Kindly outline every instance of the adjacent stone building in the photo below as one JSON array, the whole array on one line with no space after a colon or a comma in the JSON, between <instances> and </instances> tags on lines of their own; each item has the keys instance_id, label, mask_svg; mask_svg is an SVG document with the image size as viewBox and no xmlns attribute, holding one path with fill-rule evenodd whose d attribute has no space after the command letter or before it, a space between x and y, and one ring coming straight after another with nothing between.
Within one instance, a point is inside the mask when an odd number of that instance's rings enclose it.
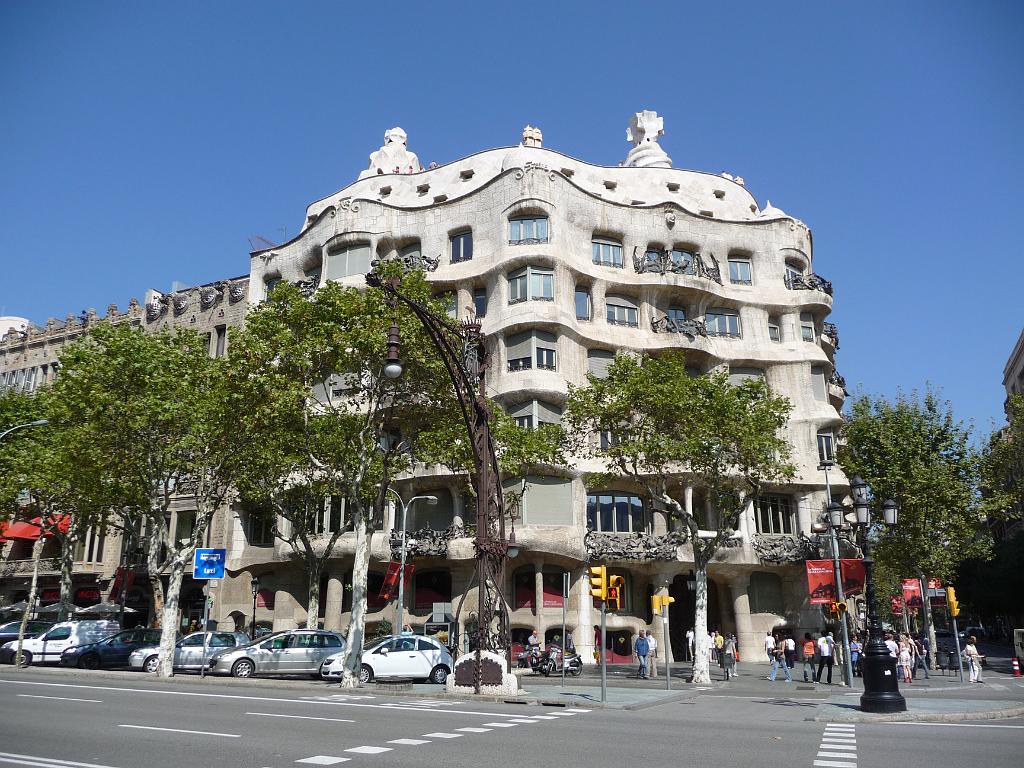
<instances>
[{"instance_id":1,"label":"adjacent stone building","mask_svg":"<svg viewBox=\"0 0 1024 768\"><path fill-rule=\"evenodd\" d=\"M588 372L601 376L617 351L683 348L694 375L725 368L735 380L759 376L794 403L788 430L798 469L795 481L748 502L737 539L711 566L710 626L737 632L742 649L757 649L764 631L782 625L801 631L822 626L821 613L808 607L802 559L814 549L809 526L824 507L826 479L819 462L830 459L845 391L834 366L839 334L831 323L832 285L814 273L812 234L804 223L769 204L761 207L739 177L675 169L658 142L664 127L653 111L635 114L626 134L631 148L619 167L596 166L543 147L541 131L528 125L518 146L487 150L424 171L401 129L391 129L357 181L307 207L300 233L287 243L251 253L248 276L172 294L150 293L140 314L146 329L184 322L211 332L211 355L225 352L229 328L244 323L244 307L258 304L278 280L294 281L311 293L328 279L360 287L374 259L401 258L426 269L439 294L449 295L452 315L480 317L495 361L488 375L488 391L524 427L559 421L569 384L584 384ZM627 481L591 488L582 479L591 467L581 464L560 475L505 478L506 485L524 493L515 526L520 555L507 563L505 591L515 640L538 628L550 641L561 635L563 573L569 573L568 629L587 660L594 647L598 614L589 597L586 565L599 559L627 580L623 611L609 616L606 646L616 659L629 659L632 634L652 625L649 595L670 593L677 599L670 613L672 651L680 658L693 613L692 554L671 521ZM253 514L226 508L211 529L211 544L227 547L229 577L219 587L214 616L224 625L248 626L253 611L252 576L259 578L255 620L276 630L305 623L306 581L301 567ZM403 496L432 493L440 504L410 509L410 555L417 568L405 602L414 627L426 626L436 604L457 604L468 589L475 561L464 523L463 478L425 470L399 484ZM321 613L326 627L344 629L348 622L353 536L345 534L324 578ZM394 604L375 597L397 546L392 509L374 540L369 622L393 618ZM716 521L700 487L685 490L685 502L710 528ZM346 526L344 508L327 502L324 509L323 530ZM18 360L9 339L0 344L0 378ZM831 472L833 492L846 484L839 472Z\"/></svg>"}]
</instances>

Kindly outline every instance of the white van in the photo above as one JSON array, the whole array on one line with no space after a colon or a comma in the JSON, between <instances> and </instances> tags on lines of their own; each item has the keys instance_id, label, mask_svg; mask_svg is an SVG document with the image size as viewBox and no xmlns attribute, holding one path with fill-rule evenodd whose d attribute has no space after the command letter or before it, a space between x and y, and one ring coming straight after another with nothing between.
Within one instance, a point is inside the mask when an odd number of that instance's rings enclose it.
<instances>
[{"instance_id":1,"label":"white van","mask_svg":"<svg viewBox=\"0 0 1024 768\"><path fill-rule=\"evenodd\" d=\"M120 631L119 622L107 620L83 620L57 623L44 633L31 638L25 637L22 644L24 664L39 663L59 663L64 650L73 646L97 642ZM15 640L3 644L0 648L0 663L14 664L18 644Z\"/></svg>"}]
</instances>

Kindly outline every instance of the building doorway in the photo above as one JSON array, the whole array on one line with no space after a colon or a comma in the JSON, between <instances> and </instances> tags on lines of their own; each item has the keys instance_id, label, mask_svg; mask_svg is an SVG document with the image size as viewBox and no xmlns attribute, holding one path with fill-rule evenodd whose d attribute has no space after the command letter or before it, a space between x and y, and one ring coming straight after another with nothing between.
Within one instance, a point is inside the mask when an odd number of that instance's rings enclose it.
<instances>
[{"instance_id":1,"label":"building doorway","mask_svg":"<svg viewBox=\"0 0 1024 768\"><path fill-rule=\"evenodd\" d=\"M694 580L694 574L681 574L674 578L669 590L670 595L676 600L669 606L670 638L674 660L690 660L686 637L686 632L695 627L695 618L696 600L695 589L689 586ZM708 598L707 625L709 633L715 629L723 630L721 606L718 597L718 587L714 580L708 578Z\"/></svg>"}]
</instances>

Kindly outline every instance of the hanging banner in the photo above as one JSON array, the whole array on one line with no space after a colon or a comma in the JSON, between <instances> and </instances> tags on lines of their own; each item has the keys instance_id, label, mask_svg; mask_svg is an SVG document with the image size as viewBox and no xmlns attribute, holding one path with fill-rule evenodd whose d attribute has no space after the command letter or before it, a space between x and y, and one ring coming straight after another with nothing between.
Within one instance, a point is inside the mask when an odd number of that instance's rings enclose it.
<instances>
[{"instance_id":1,"label":"hanging banner","mask_svg":"<svg viewBox=\"0 0 1024 768\"><path fill-rule=\"evenodd\" d=\"M936 589L941 589L943 585L941 579L937 578L929 578L927 581L927 585L929 590Z\"/></svg>"},{"instance_id":2,"label":"hanging banner","mask_svg":"<svg viewBox=\"0 0 1024 768\"><path fill-rule=\"evenodd\" d=\"M923 601L920 582L918 579L902 579L902 587L903 599L908 610L919 610L923 605Z\"/></svg>"},{"instance_id":3,"label":"hanging banner","mask_svg":"<svg viewBox=\"0 0 1024 768\"><path fill-rule=\"evenodd\" d=\"M841 571L843 582L843 589L845 597L863 593L866 581L866 575L863 560L859 558L850 558L848 559L841 559Z\"/></svg>"},{"instance_id":4,"label":"hanging banner","mask_svg":"<svg viewBox=\"0 0 1024 768\"><path fill-rule=\"evenodd\" d=\"M900 596L891 596L891 603L892 613L898 615L902 614L903 610L903 598Z\"/></svg>"},{"instance_id":5,"label":"hanging banner","mask_svg":"<svg viewBox=\"0 0 1024 768\"><path fill-rule=\"evenodd\" d=\"M831 560L806 560L806 568L810 601L810 605L827 605L837 599L837 594L835 583L833 565Z\"/></svg>"}]
</instances>

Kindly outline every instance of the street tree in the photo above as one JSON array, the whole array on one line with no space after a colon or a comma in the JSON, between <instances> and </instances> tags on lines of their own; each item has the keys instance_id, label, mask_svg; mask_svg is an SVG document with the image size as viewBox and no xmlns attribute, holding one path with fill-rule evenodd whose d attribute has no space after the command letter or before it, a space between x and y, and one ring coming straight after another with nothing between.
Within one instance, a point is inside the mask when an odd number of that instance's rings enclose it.
<instances>
[{"instance_id":1,"label":"street tree","mask_svg":"<svg viewBox=\"0 0 1024 768\"><path fill-rule=\"evenodd\" d=\"M153 597L154 614L162 627L159 675L172 676L180 590L195 549L204 542L213 514L233 493L243 436L234 408L245 405L230 389L224 360L210 359L205 341L194 331L180 330L149 334L127 323L115 325L100 323L85 337L64 349L60 357L62 373L50 390L60 408L58 421L91 442L93 448L79 460L92 463L94 472L105 478L106 494L113 499L115 525L125 532L145 531L148 575ZM171 502L187 498L194 506L194 515L178 513L176 529L171 530ZM169 578L165 593L160 577L162 572Z\"/></svg>"},{"instance_id":2,"label":"street tree","mask_svg":"<svg viewBox=\"0 0 1024 768\"><path fill-rule=\"evenodd\" d=\"M877 532L880 538L874 551L879 585L898 594L900 579L936 577L948 581L953 577L960 562L971 557L987 557L991 544L978 495L979 455L972 443L971 428L955 417L951 405L930 389L924 392L899 393L894 399L861 395L852 402L843 429L837 458L847 476L860 475L870 486L877 499L894 499L900 507L899 525ZM926 606L925 622L929 625L934 649L934 629Z\"/></svg>"},{"instance_id":3,"label":"street tree","mask_svg":"<svg viewBox=\"0 0 1024 768\"><path fill-rule=\"evenodd\" d=\"M746 501L766 484L784 481L794 473L789 458L792 449L783 435L790 409L788 400L774 395L760 377L732 385L723 371L695 377L687 373L683 352L669 351L659 355L617 354L604 379L589 373L586 387L571 386L563 421L569 433L571 450L577 455L598 462L606 476L626 476L641 486L686 536L693 551L696 587L694 683L710 682L707 623L708 589L707 568L727 540L735 536ZM700 511L687 509L683 499L686 484L705 490L712 514L707 519ZM610 435L603 448L595 435Z\"/></svg>"}]
</instances>

